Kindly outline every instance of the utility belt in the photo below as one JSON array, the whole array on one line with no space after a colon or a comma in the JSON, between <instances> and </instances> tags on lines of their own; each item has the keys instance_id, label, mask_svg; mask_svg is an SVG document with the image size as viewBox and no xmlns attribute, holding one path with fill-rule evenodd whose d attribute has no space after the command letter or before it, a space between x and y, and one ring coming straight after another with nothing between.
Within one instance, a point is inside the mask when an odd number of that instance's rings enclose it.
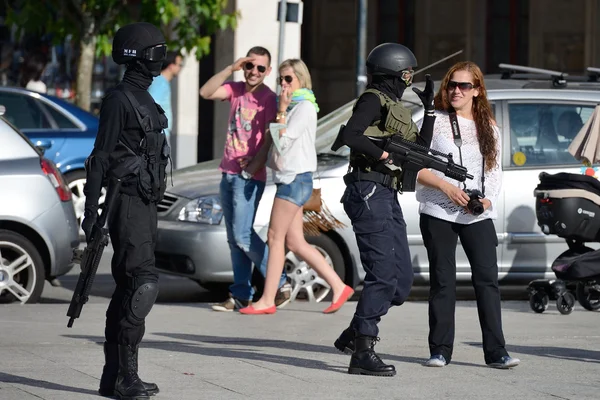
<instances>
[{"instance_id":1,"label":"utility belt","mask_svg":"<svg viewBox=\"0 0 600 400\"><path fill-rule=\"evenodd\" d=\"M386 187L391 187L394 180L394 176L375 171L369 171L369 172L362 170L359 168L353 167L353 170L344 176L344 181L347 186L355 182L362 181L369 181L378 183Z\"/></svg>"}]
</instances>

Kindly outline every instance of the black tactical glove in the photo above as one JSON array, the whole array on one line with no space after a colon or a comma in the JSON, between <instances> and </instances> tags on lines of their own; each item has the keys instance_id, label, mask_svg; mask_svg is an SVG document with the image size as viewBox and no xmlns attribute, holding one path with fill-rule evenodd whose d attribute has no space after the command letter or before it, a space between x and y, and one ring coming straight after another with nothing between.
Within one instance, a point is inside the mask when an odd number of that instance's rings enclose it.
<instances>
[{"instance_id":1,"label":"black tactical glove","mask_svg":"<svg viewBox=\"0 0 600 400\"><path fill-rule=\"evenodd\" d=\"M434 84L431 78L430 74L426 74L425 79L426 77L426 82L425 89L422 91L415 87L411 88L418 96L421 100L425 108L425 112L432 112L434 109L434 95L435 97L434 88Z\"/></svg>"},{"instance_id":2,"label":"black tactical glove","mask_svg":"<svg viewBox=\"0 0 600 400\"><path fill-rule=\"evenodd\" d=\"M97 211L93 211L86 209L84 213L84 218L82 222L82 230L84 231L86 238L86 242L89 244L92 238L91 235L93 230L93 226L96 224L98 217Z\"/></svg>"},{"instance_id":3,"label":"black tactical glove","mask_svg":"<svg viewBox=\"0 0 600 400\"><path fill-rule=\"evenodd\" d=\"M400 159L399 155L398 155L394 153L389 153L389 157L384 160L383 159L384 166L392 171L397 171L402 170L402 164L405 160Z\"/></svg>"}]
</instances>

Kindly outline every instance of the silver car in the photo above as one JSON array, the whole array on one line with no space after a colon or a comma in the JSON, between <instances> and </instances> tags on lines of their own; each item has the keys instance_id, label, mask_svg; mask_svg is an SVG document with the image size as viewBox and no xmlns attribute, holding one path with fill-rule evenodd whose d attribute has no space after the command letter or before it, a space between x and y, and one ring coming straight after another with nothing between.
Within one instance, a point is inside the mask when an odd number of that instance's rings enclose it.
<instances>
[{"instance_id":1,"label":"silver car","mask_svg":"<svg viewBox=\"0 0 600 400\"><path fill-rule=\"evenodd\" d=\"M565 87L555 88L549 80L530 81L510 78L486 77L488 93L502 136L503 189L500 196L498 218L495 223L499 244L497 248L500 280L505 283L524 284L535 278L554 277L549 265L557 256L568 248L563 239L543 234L537 225L534 192L540 172L585 172L579 163L567 152L568 145L591 114L596 104L600 103L600 83L568 83ZM220 175L217 169L218 159L175 172L174 182L160 206L158 241L156 249L157 266L164 273L187 276L210 289L232 281L232 269L218 192ZM345 187L342 177L347 173L349 148L344 147L334 154L330 149L341 125L348 121L354 101L319 119L317 132L318 170L314 175L315 183L322 188L322 197L332 213L345 224L345 228L306 238L326 256L332 266L349 285L358 286L364 276L353 230L340 202ZM418 203L414 192L398 195L406 221L416 285L429 279L427 256L419 229ZM286 267L296 294L305 291L310 300L320 301L329 289L306 264L291 253L287 253ZM258 211L254 228L265 239L276 186L269 180ZM410 108L417 123L424 117L421 102L411 90L407 90L403 98L406 107ZM460 245L457 251L457 281L470 281L470 265Z\"/></svg>"},{"instance_id":2,"label":"silver car","mask_svg":"<svg viewBox=\"0 0 600 400\"><path fill-rule=\"evenodd\" d=\"M72 260L73 250L79 246L78 226L72 201L71 191L53 162L43 157L43 153L32 144L30 140L3 118L0 118L0 187L2 191L0 198L0 301L7 302L36 303L39 299L43 291L45 279L51 281L55 278L65 274L73 267Z\"/></svg>"}]
</instances>

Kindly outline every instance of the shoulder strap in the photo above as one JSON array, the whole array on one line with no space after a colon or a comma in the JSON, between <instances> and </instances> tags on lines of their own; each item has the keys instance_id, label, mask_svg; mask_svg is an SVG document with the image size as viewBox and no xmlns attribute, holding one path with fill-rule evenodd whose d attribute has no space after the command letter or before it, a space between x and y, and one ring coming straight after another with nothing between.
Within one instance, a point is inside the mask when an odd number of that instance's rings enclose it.
<instances>
[{"instance_id":1,"label":"shoulder strap","mask_svg":"<svg viewBox=\"0 0 600 400\"><path fill-rule=\"evenodd\" d=\"M126 96L131 104L134 110L135 115L138 122L142 128L143 129L144 124L143 126L142 118L137 108L141 106L133 94L128 90L123 89L122 91Z\"/></svg>"}]
</instances>

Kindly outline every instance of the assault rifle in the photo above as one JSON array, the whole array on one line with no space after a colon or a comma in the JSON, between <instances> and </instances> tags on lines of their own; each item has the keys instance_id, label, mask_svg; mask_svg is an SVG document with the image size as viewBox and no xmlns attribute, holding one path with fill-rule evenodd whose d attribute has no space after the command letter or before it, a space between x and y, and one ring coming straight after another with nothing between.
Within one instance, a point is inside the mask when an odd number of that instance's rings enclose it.
<instances>
[{"instance_id":1,"label":"assault rifle","mask_svg":"<svg viewBox=\"0 0 600 400\"><path fill-rule=\"evenodd\" d=\"M453 157L451 153L447 154L441 152L404 139L399 135L394 135L388 138L377 138L369 137L372 141L385 151L393 155L394 163L399 167L410 174L414 171L415 178L417 172L424 168L430 168L444 173L448 177L463 183L467 179L473 179L473 175L469 174L466 168L459 164L454 163ZM435 156L440 156L447 159L446 161Z\"/></svg>"},{"instance_id":2,"label":"assault rifle","mask_svg":"<svg viewBox=\"0 0 600 400\"><path fill-rule=\"evenodd\" d=\"M473 175L469 174L466 168L461 165L454 163L453 157L451 153L447 154L441 152L404 139L399 135L394 135L387 138L379 138L369 137L375 144L383 150L391 154L394 161L394 169L399 169L403 170L402 184L402 192L409 192L415 191L416 177L419 170L426 168L430 168L442 172L447 176L460 182L464 182L467 179L473 179ZM334 152L344 145L342 141L342 132L346 125L341 125L338 136L331 148ZM444 157L446 160L439 158Z\"/></svg>"},{"instance_id":3,"label":"assault rifle","mask_svg":"<svg viewBox=\"0 0 600 400\"><path fill-rule=\"evenodd\" d=\"M121 179L116 179L112 181L107 190L107 195L103 205L101 214L92 228L91 239L84 250L76 250L74 254L74 261L80 264L81 270L76 287L74 292L66 315L70 318L66 327L71 328L75 319L79 317L85 303L87 303L93 283L104 249L108 244L109 239L108 228L109 213L113 208L116 197L118 196L121 183Z\"/></svg>"}]
</instances>

